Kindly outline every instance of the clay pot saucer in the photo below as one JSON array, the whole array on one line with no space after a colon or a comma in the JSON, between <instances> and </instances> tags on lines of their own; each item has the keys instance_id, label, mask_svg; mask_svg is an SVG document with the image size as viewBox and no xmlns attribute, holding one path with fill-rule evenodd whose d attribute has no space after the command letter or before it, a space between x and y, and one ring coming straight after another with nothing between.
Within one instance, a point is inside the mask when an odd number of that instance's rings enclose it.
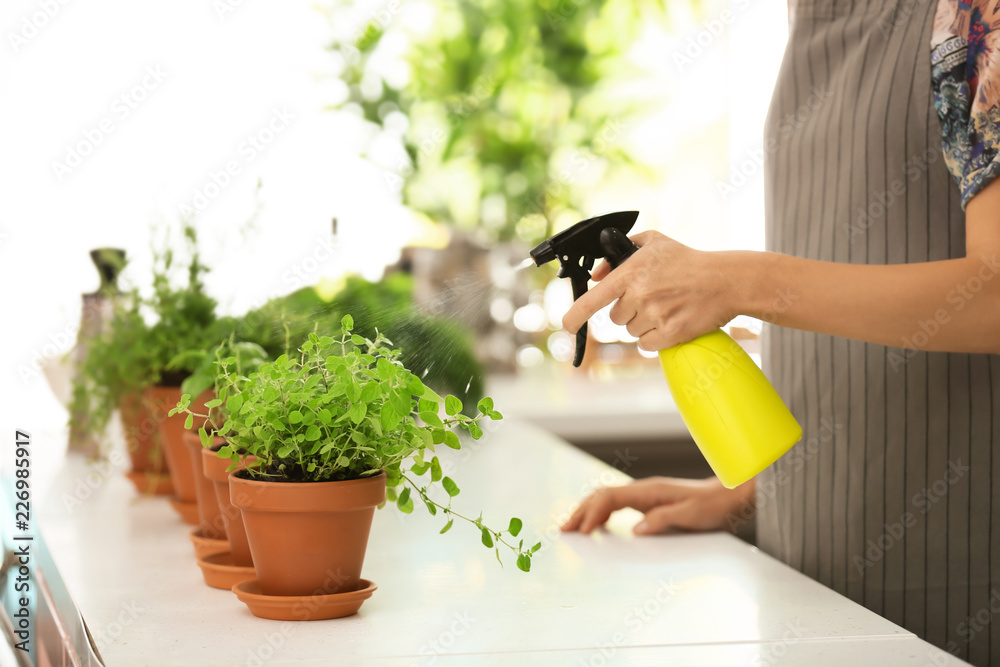
<instances>
[{"instance_id":1,"label":"clay pot saucer","mask_svg":"<svg viewBox=\"0 0 1000 667\"><path fill-rule=\"evenodd\" d=\"M227 539L216 539L204 537L202 529L198 528L191 532L189 538L193 544L196 557L200 560L209 556L229 551L229 543Z\"/></svg>"},{"instance_id":2,"label":"clay pot saucer","mask_svg":"<svg viewBox=\"0 0 1000 667\"><path fill-rule=\"evenodd\" d=\"M252 614L258 617L275 620L290 620L297 621L333 619L349 616L357 612L361 606L377 589L377 585L369 580L361 579L357 590L335 594L303 596L289 595L263 595L257 579L250 579L233 585L232 590L237 598L248 606Z\"/></svg>"},{"instance_id":3,"label":"clay pot saucer","mask_svg":"<svg viewBox=\"0 0 1000 667\"><path fill-rule=\"evenodd\" d=\"M174 491L172 483L169 474L163 473L146 472L133 470L126 472L127 478L131 481L140 495L173 495Z\"/></svg>"},{"instance_id":4,"label":"clay pot saucer","mask_svg":"<svg viewBox=\"0 0 1000 667\"><path fill-rule=\"evenodd\" d=\"M189 525L200 525L197 501L185 501L178 499L175 495L168 500L172 507L180 516L183 522Z\"/></svg>"},{"instance_id":5,"label":"clay pot saucer","mask_svg":"<svg viewBox=\"0 0 1000 667\"><path fill-rule=\"evenodd\" d=\"M204 557L199 557L198 564L202 571L205 582L208 586L224 590L231 590L234 585L255 578L255 569L251 566L239 566L234 564L232 554L229 550Z\"/></svg>"}]
</instances>

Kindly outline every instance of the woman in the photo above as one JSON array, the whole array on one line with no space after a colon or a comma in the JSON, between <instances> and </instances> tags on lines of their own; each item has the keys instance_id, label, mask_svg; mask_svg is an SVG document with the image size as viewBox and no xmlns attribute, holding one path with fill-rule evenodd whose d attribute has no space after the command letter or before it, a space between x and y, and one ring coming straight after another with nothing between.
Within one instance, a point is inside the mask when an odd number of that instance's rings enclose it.
<instances>
[{"instance_id":1,"label":"woman","mask_svg":"<svg viewBox=\"0 0 1000 667\"><path fill-rule=\"evenodd\" d=\"M563 529L589 532L604 523L612 511L628 505L646 513L635 532L656 533L672 527L704 531L734 526L756 505L760 548L954 654L981 666L1000 659L1000 600L1000 514L1000 418L1000 180L1000 12L997 0L901 0L792 0L788 43L765 127L767 252L698 252L652 231L634 237L642 250L611 275L605 266L594 275L602 281L568 311L563 325L571 333L599 309L617 299L610 316L652 351L693 339L742 313L764 319L764 369L805 430L803 441L753 481L729 491L715 480L651 479L597 492L585 500Z\"/></svg>"}]
</instances>

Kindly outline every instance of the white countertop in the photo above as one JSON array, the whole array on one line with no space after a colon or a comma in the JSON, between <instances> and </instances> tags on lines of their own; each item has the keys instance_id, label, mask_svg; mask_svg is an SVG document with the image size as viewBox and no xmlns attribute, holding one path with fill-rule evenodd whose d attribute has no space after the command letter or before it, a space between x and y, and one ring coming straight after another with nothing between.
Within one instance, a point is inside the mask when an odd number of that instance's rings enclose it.
<instances>
[{"instance_id":1,"label":"white countertop","mask_svg":"<svg viewBox=\"0 0 1000 667\"><path fill-rule=\"evenodd\" d=\"M509 420L461 452L447 451L446 471L462 488L454 507L474 514L483 508L487 523L501 525L513 514L523 518L526 543L544 542L529 575L516 570L509 558L502 569L473 528L457 523L447 535L437 535L443 521L419 509L407 517L389 506L376 514L363 575L380 586L356 616L336 620L294 623L257 619L230 592L208 588L203 582L184 526L163 498L138 498L120 471L89 477L95 490L87 486L87 465L77 458L37 463L52 468L44 497L37 497L43 535L108 665L284 665L288 664L467 665L817 665L876 664L888 666L965 664L915 638L910 633L728 535L722 533L635 538L629 532L639 513L624 511L614 516L609 531L589 536L559 534L557 523L588 489L629 478L536 428ZM91 491L68 511L65 501L84 487Z\"/></svg>"},{"instance_id":2,"label":"white countertop","mask_svg":"<svg viewBox=\"0 0 1000 667\"><path fill-rule=\"evenodd\" d=\"M494 398L505 414L541 427L570 442L581 443L615 440L672 439L690 437L658 366L635 370L631 376L620 375L603 377L599 369L592 378L586 370L574 369L571 365L548 363L532 369L522 369L518 375L493 375L488 378L486 393Z\"/></svg>"}]
</instances>

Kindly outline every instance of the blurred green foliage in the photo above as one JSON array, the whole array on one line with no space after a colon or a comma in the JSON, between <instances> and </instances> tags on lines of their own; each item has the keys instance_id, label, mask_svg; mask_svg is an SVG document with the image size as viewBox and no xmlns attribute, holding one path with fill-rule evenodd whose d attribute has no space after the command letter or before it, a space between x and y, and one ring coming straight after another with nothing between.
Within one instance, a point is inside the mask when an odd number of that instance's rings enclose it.
<instances>
[{"instance_id":1,"label":"blurred green foliage","mask_svg":"<svg viewBox=\"0 0 1000 667\"><path fill-rule=\"evenodd\" d=\"M340 76L349 86L349 97L341 106L359 108L364 118L382 130L394 125L393 112L401 112L408 120L402 139L409 161L396 166L386 180L401 179L404 204L436 221L486 231L488 239L536 242L552 234L558 217L580 218L583 171L590 168L639 168L622 145L622 134L639 107L639 97L624 93L622 84L638 73L627 61L627 50L647 22L665 18L664 0L424 0L436 11L431 28L418 34L397 16L406 9L406 0L385 5L358 34L335 40L331 48L341 53L345 64ZM410 80L404 85L379 70L379 49L393 31L405 34L410 42L405 54Z\"/></svg>"},{"instance_id":2,"label":"blurred green foliage","mask_svg":"<svg viewBox=\"0 0 1000 667\"><path fill-rule=\"evenodd\" d=\"M235 339L260 345L272 359L287 351L297 350L311 333L334 336L339 332L343 315L353 316L355 333L374 340L378 330L402 351L399 358L405 367L437 391L456 395L467 405L474 406L484 392L484 368L475 356L473 335L466 325L446 317L428 315L417 308L413 299L413 278L397 272L376 283L357 277L349 277L344 286L331 298L325 299L311 286L272 300L232 322Z\"/></svg>"}]
</instances>

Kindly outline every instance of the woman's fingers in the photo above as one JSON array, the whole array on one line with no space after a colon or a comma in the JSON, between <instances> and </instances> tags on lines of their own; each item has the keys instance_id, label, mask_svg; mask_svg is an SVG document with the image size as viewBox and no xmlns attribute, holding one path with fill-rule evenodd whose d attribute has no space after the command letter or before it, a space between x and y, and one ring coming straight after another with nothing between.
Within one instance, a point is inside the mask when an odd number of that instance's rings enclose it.
<instances>
[{"instance_id":1,"label":"woman's fingers","mask_svg":"<svg viewBox=\"0 0 1000 667\"><path fill-rule=\"evenodd\" d=\"M694 503L688 500L678 502L654 508L645 514L643 519L633 529L634 533L642 535L655 534L664 532L671 528L696 529L698 517L696 515L698 511Z\"/></svg>"},{"instance_id":2,"label":"woman's fingers","mask_svg":"<svg viewBox=\"0 0 1000 667\"><path fill-rule=\"evenodd\" d=\"M614 279L618 272L603 280L574 302L572 306L564 317L562 323L564 330L571 334L575 334L586 321L602 308L623 295L625 290L623 281Z\"/></svg>"}]
</instances>

